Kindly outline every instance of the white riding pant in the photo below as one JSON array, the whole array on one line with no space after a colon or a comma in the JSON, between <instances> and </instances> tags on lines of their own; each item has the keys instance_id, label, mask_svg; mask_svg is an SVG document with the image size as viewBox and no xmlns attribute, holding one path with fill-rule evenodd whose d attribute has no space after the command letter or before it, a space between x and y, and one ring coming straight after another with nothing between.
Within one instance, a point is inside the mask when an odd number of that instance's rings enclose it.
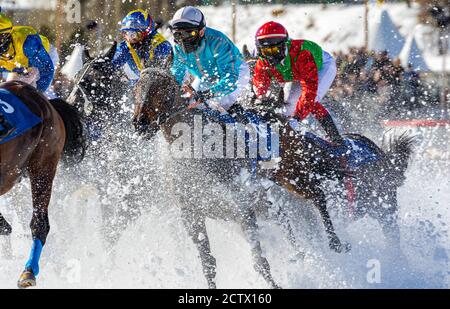
<instances>
[{"instance_id":1,"label":"white riding pant","mask_svg":"<svg viewBox=\"0 0 450 309\"><path fill-rule=\"evenodd\" d=\"M244 92L245 88L249 86L250 78L250 71L247 63L243 62L239 69L239 77L237 83L237 88L231 93L225 96L221 97L217 97L212 99L207 102L207 104L210 108L215 109L221 112L227 111L234 103L236 103ZM201 91L209 89L202 84L200 78L196 77L191 85L196 91Z\"/></svg>"},{"instance_id":2,"label":"white riding pant","mask_svg":"<svg viewBox=\"0 0 450 309\"><path fill-rule=\"evenodd\" d=\"M330 88L336 76L337 71L336 66L336 61L330 54L323 50L323 62L321 70L318 73L318 89L316 99L317 102L323 103L322 100ZM302 89L300 83L297 81L294 82L286 83L284 87L285 99L286 104L283 110L283 115L287 117L293 116L295 112L298 101L302 93Z\"/></svg>"},{"instance_id":3,"label":"white riding pant","mask_svg":"<svg viewBox=\"0 0 450 309\"><path fill-rule=\"evenodd\" d=\"M31 85L36 88L37 84L37 82L40 78L40 74L38 69L36 68L29 68L27 74L21 74L14 72L9 73L6 81L20 81Z\"/></svg>"}]
</instances>

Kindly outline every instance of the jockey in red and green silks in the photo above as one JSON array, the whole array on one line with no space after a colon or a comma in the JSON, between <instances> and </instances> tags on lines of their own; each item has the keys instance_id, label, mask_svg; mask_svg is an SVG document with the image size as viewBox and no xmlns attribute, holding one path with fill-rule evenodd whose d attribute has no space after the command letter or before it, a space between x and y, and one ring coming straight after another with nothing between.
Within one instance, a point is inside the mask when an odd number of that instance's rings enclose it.
<instances>
[{"instance_id":1,"label":"jockey in red and green silks","mask_svg":"<svg viewBox=\"0 0 450 309\"><path fill-rule=\"evenodd\" d=\"M336 65L334 59L318 45L312 41L289 39L288 32L281 24L274 22L268 22L258 29L256 36L256 42L259 58L256 65L253 79L253 83L258 97L266 94L273 78L281 83L292 82L292 87L289 93L283 114L287 117L293 117L299 120L303 120L310 114L314 115L315 119L319 122L333 143L343 147L344 142L328 110L320 103L332 84L336 75Z\"/></svg>"}]
</instances>

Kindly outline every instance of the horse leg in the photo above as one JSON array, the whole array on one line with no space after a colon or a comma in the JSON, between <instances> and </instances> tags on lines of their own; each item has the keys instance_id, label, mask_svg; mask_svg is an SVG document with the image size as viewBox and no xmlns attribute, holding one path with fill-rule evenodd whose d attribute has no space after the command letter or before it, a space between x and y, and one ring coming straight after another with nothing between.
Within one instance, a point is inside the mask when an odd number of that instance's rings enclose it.
<instances>
[{"instance_id":1,"label":"horse leg","mask_svg":"<svg viewBox=\"0 0 450 309\"><path fill-rule=\"evenodd\" d=\"M251 247L252 255L254 262L254 267L256 271L262 275L271 288L281 288L274 280L271 273L269 264L267 260L263 255L259 239L258 228L255 212L253 210L249 210L241 224L243 230L247 240Z\"/></svg>"},{"instance_id":2,"label":"horse leg","mask_svg":"<svg viewBox=\"0 0 450 309\"><path fill-rule=\"evenodd\" d=\"M200 255L203 271L209 287L211 289L216 289L216 260L211 253L210 244L206 228L205 220L204 216L190 210L183 209L182 214L183 222L187 230L189 235L195 244Z\"/></svg>"},{"instance_id":3,"label":"horse leg","mask_svg":"<svg viewBox=\"0 0 450 309\"><path fill-rule=\"evenodd\" d=\"M280 208L277 213L277 219L278 223L281 227L282 231L294 250L295 250L295 254L293 258L291 258L292 261L303 260L305 256L305 254L300 247L295 236L295 234L291 223L286 212L286 211L281 208Z\"/></svg>"},{"instance_id":4,"label":"horse leg","mask_svg":"<svg viewBox=\"0 0 450 309\"><path fill-rule=\"evenodd\" d=\"M0 212L0 235L3 236L9 236L12 232L12 228L11 226L2 215Z\"/></svg>"},{"instance_id":5,"label":"horse leg","mask_svg":"<svg viewBox=\"0 0 450 309\"><path fill-rule=\"evenodd\" d=\"M30 176L33 204L33 212L30 225L33 241L32 247L29 259L22 274L19 279L18 284L18 288L25 288L36 285L36 277L39 272L39 262L41 253L50 229L48 214L48 206L50 201L53 181L56 171L56 163L49 167L40 167L30 169Z\"/></svg>"},{"instance_id":6,"label":"horse leg","mask_svg":"<svg viewBox=\"0 0 450 309\"><path fill-rule=\"evenodd\" d=\"M335 232L334 227L327 208L326 201L324 193L319 189L315 197L313 197L313 202L316 207L319 211L329 240L329 248L339 253L344 252L348 252L351 248L350 244L346 243L342 243Z\"/></svg>"},{"instance_id":7,"label":"horse leg","mask_svg":"<svg viewBox=\"0 0 450 309\"><path fill-rule=\"evenodd\" d=\"M378 203L379 208L378 212L378 220L381 226L389 247L396 250L400 253L400 229L397 221L398 219L397 213L398 211L397 196L397 192L391 190L387 195L387 200L384 202L387 203L389 207L385 207L385 205Z\"/></svg>"},{"instance_id":8,"label":"horse leg","mask_svg":"<svg viewBox=\"0 0 450 309\"><path fill-rule=\"evenodd\" d=\"M3 257L7 259L11 259L12 257L12 253L11 238L12 228L11 226L2 215L0 212L0 235L2 236L6 236L5 243L2 249L2 253Z\"/></svg>"}]
</instances>

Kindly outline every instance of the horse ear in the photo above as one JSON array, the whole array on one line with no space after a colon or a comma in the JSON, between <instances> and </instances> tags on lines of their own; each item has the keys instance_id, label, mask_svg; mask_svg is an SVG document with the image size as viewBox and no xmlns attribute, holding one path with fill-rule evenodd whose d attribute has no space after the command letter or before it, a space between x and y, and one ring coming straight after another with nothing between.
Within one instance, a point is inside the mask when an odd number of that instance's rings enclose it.
<instances>
[{"instance_id":1,"label":"horse ear","mask_svg":"<svg viewBox=\"0 0 450 309\"><path fill-rule=\"evenodd\" d=\"M164 21L161 19L156 19L155 22L155 31L156 31L162 28L164 24Z\"/></svg>"},{"instance_id":2,"label":"horse ear","mask_svg":"<svg viewBox=\"0 0 450 309\"><path fill-rule=\"evenodd\" d=\"M253 60L257 59L256 58L252 56L248 48L247 44L244 44L243 46L242 53L245 61Z\"/></svg>"},{"instance_id":3,"label":"horse ear","mask_svg":"<svg viewBox=\"0 0 450 309\"><path fill-rule=\"evenodd\" d=\"M114 41L113 45L110 48L104 56L104 58L106 58L110 60L112 60L116 52L117 46L117 41Z\"/></svg>"}]
</instances>

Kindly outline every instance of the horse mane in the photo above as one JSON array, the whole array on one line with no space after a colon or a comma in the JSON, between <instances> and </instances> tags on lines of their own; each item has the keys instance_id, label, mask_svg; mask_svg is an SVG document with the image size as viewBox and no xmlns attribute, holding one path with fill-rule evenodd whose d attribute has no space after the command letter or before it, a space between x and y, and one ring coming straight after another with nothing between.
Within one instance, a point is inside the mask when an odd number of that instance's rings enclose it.
<instances>
[{"instance_id":1,"label":"horse mane","mask_svg":"<svg viewBox=\"0 0 450 309\"><path fill-rule=\"evenodd\" d=\"M159 68L152 67L148 67L142 71L136 89L138 89L137 93L137 99L145 105L156 99L162 100L166 104L174 105L174 102L177 102L177 98L180 98L180 87L172 75L166 70Z\"/></svg>"}]
</instances>

